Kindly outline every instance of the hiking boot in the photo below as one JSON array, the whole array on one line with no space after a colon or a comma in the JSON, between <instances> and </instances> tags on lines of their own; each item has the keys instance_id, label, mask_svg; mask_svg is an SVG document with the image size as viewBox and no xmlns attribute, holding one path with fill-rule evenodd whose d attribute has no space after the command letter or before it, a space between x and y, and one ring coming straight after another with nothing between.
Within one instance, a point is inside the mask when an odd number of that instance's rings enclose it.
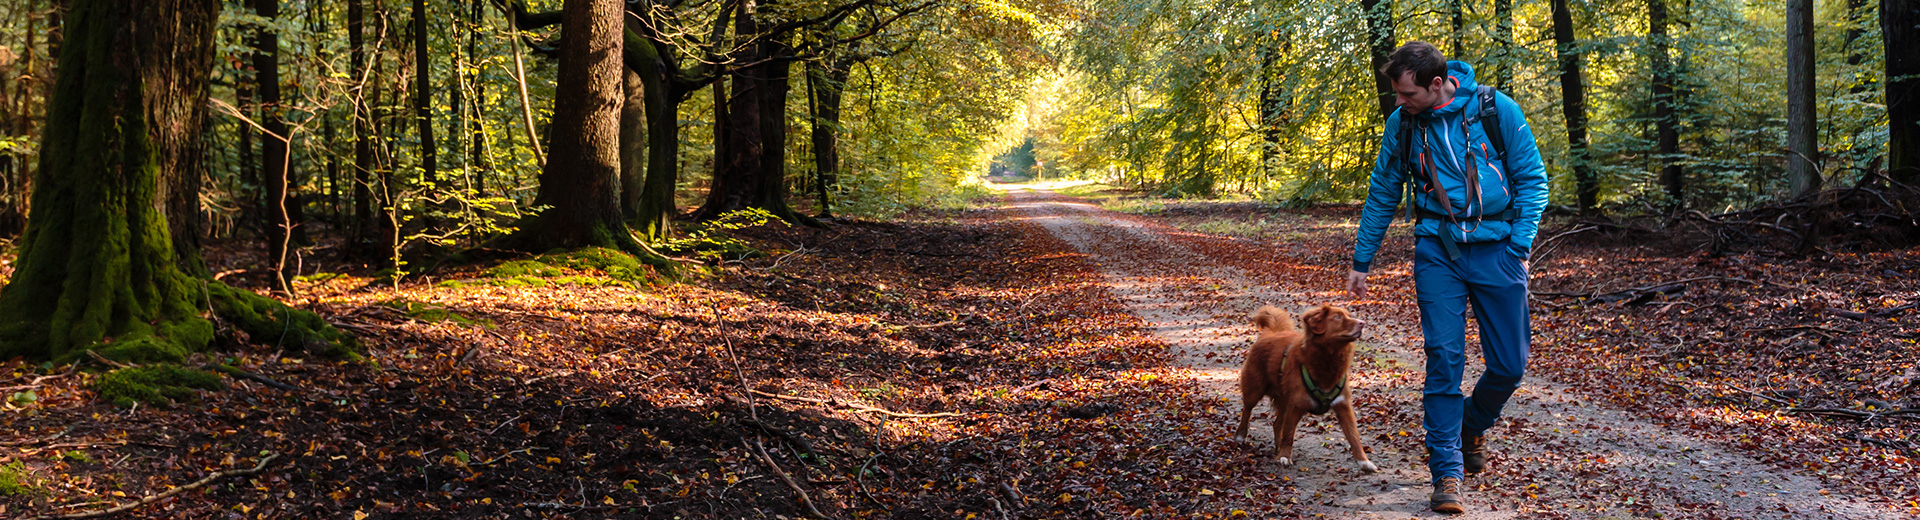
<instances>
[{"instance_id":1,"label":"hiking boot","mask_svg":"<svg viewBox=\"0 0 1920 520\"><path fill-rule=\"evenodd\" d=\"M1431 510L1435 512L1447 514L1461 514L1465 512L1460 495L1460 479L1453 477L1446 477L1434 486L1434 490L1430 496Z\"/></svg>"},{"instance_id":2,"label":"hiking boot","mask_svg":"<svg viewBox=\"0 0 1920 520\"><path fill-rule=\"evenodd\" d=\"M1463 436L1462 441L1463 468L1466 475L1475 475L1483 472L1486 468L1486 459L1485 448L1487 440L1485 434L1477 436Z\"/></svg>"}]
</instances>

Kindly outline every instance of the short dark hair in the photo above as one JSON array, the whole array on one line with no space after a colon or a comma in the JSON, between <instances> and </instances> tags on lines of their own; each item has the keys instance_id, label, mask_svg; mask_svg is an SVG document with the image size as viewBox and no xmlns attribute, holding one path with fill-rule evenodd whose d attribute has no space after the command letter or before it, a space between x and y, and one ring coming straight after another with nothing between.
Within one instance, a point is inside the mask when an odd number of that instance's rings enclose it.
<instances>
[{"instance_id":1,"label":"short dark hair","mask_svg":"<svg viewBox=\"0 0 1920 520\"><path fill-rule=\"evenodd\" d=\"M1424 87L1429 86L1434 78L1445 75L1447 70L1447 57L1433 45L1423 41L1413 40L1401 46L1390 55L1387 63L1381 72L1390 82L1396 81L1405 73L1412 72L1416 86Z\"/></svg>"}]
</instances>

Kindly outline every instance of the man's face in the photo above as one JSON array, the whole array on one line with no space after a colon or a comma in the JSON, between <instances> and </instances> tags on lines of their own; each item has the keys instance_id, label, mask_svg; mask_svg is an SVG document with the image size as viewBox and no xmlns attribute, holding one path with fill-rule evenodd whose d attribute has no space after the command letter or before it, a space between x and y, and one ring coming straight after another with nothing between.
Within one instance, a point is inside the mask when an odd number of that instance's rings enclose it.
<instances>
[{"instance_id":1,"label":"man's face","mask_svg":"<svg viewBox=\"0 0 1920 520\"><path fill-rule=\"evenodd\" d=\"M1408 113L1420 113L1441 104L1446 99L1441 87L1448 80L1445 75L1437 76L1427 85L1419 85L1415 83L1413 72L1408 71L1393 79L1392 86L1396 94L1396 101L1399 106Z\"/></svg>"}]
</instances>

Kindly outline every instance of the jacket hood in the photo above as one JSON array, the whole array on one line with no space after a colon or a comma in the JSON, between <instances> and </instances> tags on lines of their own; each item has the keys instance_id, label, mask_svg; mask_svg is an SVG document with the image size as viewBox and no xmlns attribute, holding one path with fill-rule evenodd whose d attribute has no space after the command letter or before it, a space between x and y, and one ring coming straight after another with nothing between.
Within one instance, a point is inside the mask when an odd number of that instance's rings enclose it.
<instances>
[{"instance_id":1,"label":"jacket hood","mask_svg":"<svg viewBox=\"0 0 1920 520\"><path fill-rule=\"evenodd\" d=\"M1475 81L1474 71L1471 65L1464 61L1449 61L1447 65L1448 75L1457 81L1458 86L1451 100L1445 106L1426 112L1433 115L1451 114L1464 109L1470 99L1473 98L1478 85Z\"/></svg>"}]
</instances>

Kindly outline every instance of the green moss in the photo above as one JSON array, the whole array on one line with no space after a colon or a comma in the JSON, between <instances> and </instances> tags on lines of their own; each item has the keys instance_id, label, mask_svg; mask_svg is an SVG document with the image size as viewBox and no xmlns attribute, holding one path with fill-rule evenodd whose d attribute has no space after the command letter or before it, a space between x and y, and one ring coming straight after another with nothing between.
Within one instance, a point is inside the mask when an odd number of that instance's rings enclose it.
<instances>
[{"instance_id":1,"label":"green moss","mask_svg":"<svg viewBox=\"0 0 1920 520\"><path fill-rule=\"evenodd\" d=\"M549 264L558 265L580 271L598 271L613 279L636 285L647 285L659 282L660 278L653 267L645 264L637 257L616 249L597 247L589 247L571 251L550 253L539 258Z\"/></svg>"},{"instance_id":2,"label":"green moss","mask_svg":"<svg viewBox=\"0 0 1920 520\"><path fill-rule=\"evenodd\" d=\"M208 284L208 296L215 313L245 332L257 343L279 346L289 346L337 359L359 359L361 346L354 338L333 327L317 314L292 308L281 302L244 290L214 282Z\"/></svg>"},{"instance_id":3,"label":"green moss","mask_svg":"<svg viewBox=\"0 0 1920 520\"><path fill-rule=\"evenodd\" d=\"M31 483L31 476L22 462L16 461L0 467L0 496L14 496L38 494L40 489Z\"/></svg>"},{"instance_id":4,"label":"green moss","mask_svg":"<svg viewBox=\"0 0 1920 520\"><path fill-rule=\"evenodd\" d=\"M501 263L485 271L486 279L449 281L438 284L445 287L484 285L507 287L541 287L554 284L584 285L591 286L624 285L636 288L661 283L664 279L653 266L634 256L617 249L598 247L590 247L569 251L554 251L529 260L515 260Z\"/></svg>"},{"instance_id":5,"label":"green moss","mask_svg":"<svg viewBox=\"0 0 1920 520\"><path fill-rule=\"evenodd\" d=\"M208 372L188 369L173 365L150 365L116 370L105 375L95 382L93 386L100 399L125 407L132 407L136 402L151 405L166 405L176 401L191 401L198 398L193 389L220 390L226 388L219 375Z\"/></svg>"},{"instance_id":6,"label":"green moss","mask_svg":"<svg viewBox=\"0 0 1920 520\"><path fill-rule=\"evenodd\" d=\"M95 460L87 453L80 450L73 450L65 452L59 454L60 459L70 462L79 463L91 463Z\"/></svg>"},{"instance_id":7,"label":"green moss","mask_svg":"<svg viewBox=\"0 0 1920 520\"><path fill-rule=\"evenodd\" d=\"M563 275L561 270L551 265L535 260L513 260L494 266L485 272L488 277L495 278L537 277L554 277Z\"/></svg>"},{"instance_id":8,"label":"green moss","mask_svg":"<svg viewBox=\"0 0 1920 520\"><path fill-rule=\"evenodd\" d=\"M379 303L380 305L399 310L407 316L416 320L427 322L452 322L462 325L492 328L495 324L490 320L469 318L445 307L402 299L395 299Z\"/></svg>"}]
</instances>

